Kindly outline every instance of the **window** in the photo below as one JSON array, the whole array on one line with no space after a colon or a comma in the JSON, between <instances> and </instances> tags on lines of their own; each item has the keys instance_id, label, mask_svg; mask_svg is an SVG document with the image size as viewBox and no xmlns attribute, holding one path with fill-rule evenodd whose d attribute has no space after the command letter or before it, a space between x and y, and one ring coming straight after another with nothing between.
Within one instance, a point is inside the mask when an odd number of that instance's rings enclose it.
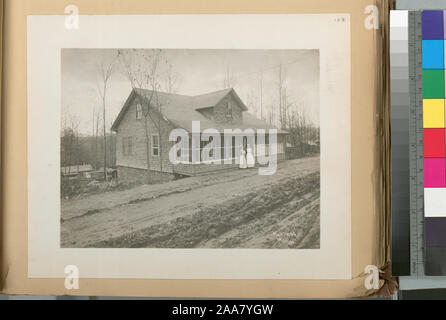
<instances>
[{"instance_id":1,"label":"window","mask_svg":"<svg viewBox=\"0 0 446 320\"><path fill-rule=\"evenodd\" d=\"M226 104L226 117L232 117L232 105L230 101L229 100Z\"/></svg>"},{"instance_id":2,"label":"window","mask_svg":"<svg viewBox=\"0 0 446 320\"><path fill-rule=\"evenodd\" d=\"M128 137L128 155L132 155L133 153L133 139L132 137Z\"/></svg>"},{"instance_id":3,"label":"window","mask_svg":"<svg viewBox=\"0 0 446 320\"><path fill-rule=\"evenodd\" d=\"M181 158L182 154L181 149L180 147L177 151L176 156L179 158ZM183 139L179 136L178 136L175 143L177 144L181 142L180 141Z\"/></svg>"},{"instance_id":4,"label":"window","mask_svg":"<svg viewBox=\"0 0 446 320\"><path fill-rule=\"evenodd\" d=\"M285 153L284 148L284 144L282 143L277 143L277 152L278 154L282 154Z\"/></svg>"},{"instance_id":5,"label":"window","mask_svg":"<svg viewBox=\"0 0 446 320\"><path fill-rule=\"evenodd\" d=\"M142 108L141 104L137 104L136 109L136 118L137 120L141 120L142 118Z\"/></svg>"},{"instance_id":6,"label":"window","mask_svg":"<svg viewBox=\"0 0 446 320\"><path fill-rule=\"evenodd\" d=\"M133 154L133 138L131 137L123 137L122 140L122 152L124 156L128 156Z\"/></svg>"},{"instance_id":7,"label":"window","mask_svg":"<svg viewBox=\"0 0 446 320\"><path fill-rule=\"evenodd\" d=\"M203 150L205 147L213 142L213 137L211 136L208 141L200 141L200 160L202 161L206 160L203 157ZM210 149L206 156L208 156L212 158L214 155L214 150L212 149Z\"/></svg>"},{"instance_id":8,"label":"window","mask_svg":"<svg viewBox=\"0 0 446 320\"><path fill-rule=\"evenodd\" d=\"M159 136L157 135L152 135L152 155L155 156L159 156Z\"/></svg>"}]
</instances>

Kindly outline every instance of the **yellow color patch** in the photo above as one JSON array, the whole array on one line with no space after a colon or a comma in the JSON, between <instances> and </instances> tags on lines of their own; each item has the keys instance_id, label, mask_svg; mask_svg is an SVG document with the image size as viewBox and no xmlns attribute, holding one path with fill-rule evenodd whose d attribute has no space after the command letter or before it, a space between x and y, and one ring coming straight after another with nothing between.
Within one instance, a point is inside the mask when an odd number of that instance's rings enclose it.
<instances>
[{"instance_id":1,"label":"yellow color patch","mask_svg":"<svg viewBox=\"0 0 446 320\"><path fill-rule=\"evenodd\" d=\"M445 128L445 99L423 99L423 128Z\"/></svg>"}]
</instances>

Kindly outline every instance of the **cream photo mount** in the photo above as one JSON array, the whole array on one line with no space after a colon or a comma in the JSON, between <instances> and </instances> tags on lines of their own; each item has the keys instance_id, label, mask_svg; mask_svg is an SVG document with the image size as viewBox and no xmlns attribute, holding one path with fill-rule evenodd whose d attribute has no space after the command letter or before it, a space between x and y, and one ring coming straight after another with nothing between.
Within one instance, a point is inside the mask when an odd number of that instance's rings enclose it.
<instances>
[{"instance_id":1,"label":"cream photo mount","mask_svg":"<svg viewBox=\"0 0 446 320\"><path fill-rule=\"evenodd\" d=\"M227 14L190 15L80 15L78 29L66 29L64 15L28 15L27 27L28 143L28 278L63 278L66 265L76 265L82 278L185 279L351 279L351 38L349 14ZM61 64L60 53L62 48L126 48L241 49L318 49L320 53L320 112L321 160L320 249L164 249L152 248L124 249L60 248L60 140ZM146 30L158 30L152 34Z\"/></svg>"}]
</instances>

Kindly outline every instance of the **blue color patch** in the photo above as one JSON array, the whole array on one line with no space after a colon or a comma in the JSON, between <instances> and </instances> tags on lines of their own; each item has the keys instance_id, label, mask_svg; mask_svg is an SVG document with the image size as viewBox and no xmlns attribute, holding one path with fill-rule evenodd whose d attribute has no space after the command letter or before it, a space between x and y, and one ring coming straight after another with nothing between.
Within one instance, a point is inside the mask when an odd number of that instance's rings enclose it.
<instances>
[{"instance_id":1,"label":"blue color patch","mask_svg":"<svg viewBox=\"0 0 446 320\"><path fill-rule=\"evenodd\" d=\"M444 22L443 11L437 10L424 10L422 13L422 40L430 39L429 40L437 39L439 40L444 39L444 25L443 27Z\"/></svg>"},{"instance_id":2,"label":"blue color patch","mask_svg":"<svg viewBox=\"0 0 446 320\"><path fill-rule=\"evenodd\" d=\"M444 40L422 40L422 59L423 69L444 69Z\"/></svg>"}]
</instances>

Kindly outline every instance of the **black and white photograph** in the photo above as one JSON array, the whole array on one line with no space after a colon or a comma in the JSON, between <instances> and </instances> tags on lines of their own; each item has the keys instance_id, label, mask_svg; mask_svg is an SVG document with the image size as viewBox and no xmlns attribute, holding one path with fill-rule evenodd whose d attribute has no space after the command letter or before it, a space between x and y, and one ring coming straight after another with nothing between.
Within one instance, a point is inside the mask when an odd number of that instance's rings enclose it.
<instances>
[{"instance_id":1,"label":"black and white photograph","mask_svg":"<svg viewBox=\"0 0 446 320\"><path fill-rule=\"evenodd\" d=\"M60 223L60 248L184 248L320 249L320 58L318 49L274 50L214 49L95 49L63 48L61 52L60 191L61 212Z\"/></svg>"},{"instance_id":2,"label":"black and white photograph","mask_svg":"<svg viewBox=\"0 0 446 320\"><path fill-rule=\"evenodd\" d=\"M39 278L63 277L66 266L76 264L83 277L127 279L351 279L351 270L352 146L350 18L347 14L243 15L83 15L80 29L65 29L63 16L33 16L28 18L28 138L29 276ZM141 30L158 30L154 33L141 33Z\"/></svg>"}]
</instances>

